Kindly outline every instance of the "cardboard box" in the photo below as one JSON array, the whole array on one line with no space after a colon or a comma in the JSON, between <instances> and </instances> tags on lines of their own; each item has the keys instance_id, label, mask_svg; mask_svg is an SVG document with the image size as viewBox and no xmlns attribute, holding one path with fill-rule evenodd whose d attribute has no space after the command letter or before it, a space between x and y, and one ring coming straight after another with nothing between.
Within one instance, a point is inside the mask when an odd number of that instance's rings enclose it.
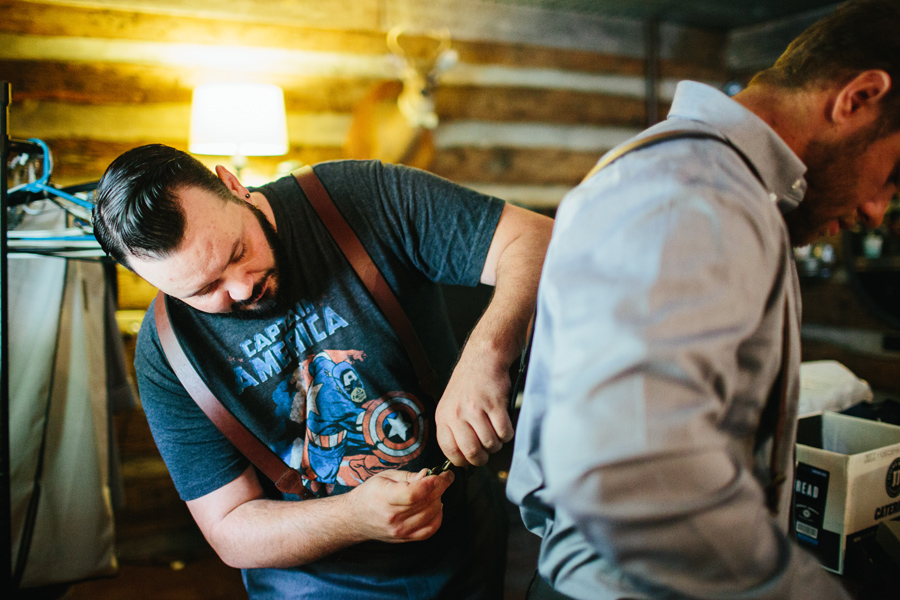
<instances>
[{"instance_id":1,"label":"cardboard box","mask_svg":"<svg viewBox=\"0 0 900 600\"><path fill-rule=\"evenodd\" d=\"M792 531L799 544L811 550L828 571L848 575L848 568L873 540L879 523L900 517L900 426L829 412L820 414L801 418L798 423L796 454L797 460L793 491L793 508Z\"/></svg>"}]
</instances>

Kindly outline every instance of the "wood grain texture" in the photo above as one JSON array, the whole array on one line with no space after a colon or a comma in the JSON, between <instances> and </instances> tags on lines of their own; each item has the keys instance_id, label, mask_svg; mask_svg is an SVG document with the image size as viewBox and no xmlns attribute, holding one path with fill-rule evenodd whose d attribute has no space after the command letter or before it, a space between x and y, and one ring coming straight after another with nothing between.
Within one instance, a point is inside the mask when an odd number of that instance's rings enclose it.
<instances>
[{"instance_id":1,"label":"wood grain texture","mask_svg":"<svg viewBox=\"0 0 900 600\"><path fill-rule=\"evenodd\" d=\"M260 21L258 13L246 16L231 7L236 1L216 2L219 10L179 12L177 17L162 11L157 3L115 2L93 2L81 4L0 0L0 32L51 36L158 42L257 47L372 55L386 54L385 27L355 28L342 17L333 19L332 27L314 27L304 20L292 19L287 15L268 21ZM506 26L512 33L503 38L489 34L484 40L464 35L453 38L453 46L465 63L574 70L590 72L643 73L643 51L621 52L622 47L635 44L634 33L628 32L606 49L553 46L516 25L514 16L506 19ZM720 79L725 77L725 35L690 29L679 36L672 32L670 45L679 48L660 56L662 77ZM405 47L412 56L426 55L435 45L423 26L406 36ZM587 21L577 20L566 27L581 29L586 37L601 38L605 34ZM334 3L327 3L334 14L340 14Z\"/></svg>"},{"instance_id":2,"label":"wood grain texture","mask_svg":"<svg viewBox=\"0 0 900 600\"><path fill-rule=\"evenodd\" d=\"M191 99L194 75L179 68L123 64L17 60L0 60L0 74L13 85L14 102L41 101L88 105L141 104L188 104ZM435 98L436 109L440 117L447 120L472 119L507 122L550 122L576 124L603 124L641 127L646 120L644 99L616 95L609 93L510 86L448 85L438 87ZM285 92L286 109L290 113L329 112L348 113L372 89L386 81L342 77L285 77L275 81ZM660 101L659 108L662 115L668 110L668 103Z\"/></svg>"},{"instance_id":3,"label":"wood grain texture","mask_svg":"<svg viewBox=\"0 0 900 600\"><path fill-rule=\"evenodd\" d=\"M429 170L454 181L500 184L528 184L537 186L556 185L574 187L595 164L603 152L579 152L560 149L531 149L499 148L483 149L469 148L445 149L437 152Z\"/></svg>"},{"instance_id":4,"label":"wood grain texture","mask_svg":"<svg viewBox=\"0 0 900 600\"><path fill-rule=\"evenodd\" d=\"M645 126L643 29L640 23L468 0L338 0L326 3L309 0L195 0L0 0L0 77L12 83L11 132L14 137L38 137L50 143L55 158L54 181L62 185L96 180L119 153L140 144L158 142L186 149L192 88L201 82L237 79L273 83L284 88L291 148L284 157L251 158L246 172L273 177L283 163L314 163L341 157L355 108L376 87L398 79L400 71L390 58L384 32L401 21L407 24L404 47L412 57L427 55L435 46L429 30L439 25L449 26L460 61L443 75L434 100L440 121L429 169L457 182L485 186L530 202L551 203L579 180L605 149ZM723 36L667 24L661 28L660 113L664 114L677 78L724 82ZM228 157L200 157L205 163L228 162Z\"/></svg>"},{"instance_id":5,"label":"wood grain texture","mask_svg":"<svg viewBox=\"0 0 900 600\"><path fill-rule=\"evenodd\" d=\"M646 122L646 105L643 99L601 93L581 92L573 90L558 90L523 88L508 86L479 87L475 86L449 86L441 86L435 93L436 110L442 119L460 119L511 122L540 122L574 124L605 124L619 126L642 127ZM666 114L669 105L665 102L659 102L660 114Z\"/></svg>"}]
</instances>

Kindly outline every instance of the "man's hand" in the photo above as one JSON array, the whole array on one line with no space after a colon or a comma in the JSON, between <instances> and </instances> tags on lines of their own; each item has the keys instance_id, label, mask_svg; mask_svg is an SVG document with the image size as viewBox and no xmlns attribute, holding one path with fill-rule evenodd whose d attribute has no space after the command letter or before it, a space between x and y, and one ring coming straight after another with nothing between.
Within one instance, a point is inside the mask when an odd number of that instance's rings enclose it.
<instances>
[{"instance_id":1,"label":"man's hand","mask_svg":"<svg viewBox=\"0 0 900 600\"><path fill-rule=\"evenodd\" d=\"M461 466L469 464L479 466L486 463L490 454L499 451L504 443L509 442L513 437L514 432L508 409L508 398L511 386L508 372L502 369L486 370L485 360L478 361L474 352L464 352L451 377L436 410L437 440L444 454L454 465ZM482 364L469 364L474 361Z\"/></svg>"},{"instance_id":2,"label":"man's hand","mask_svg":"<svg viewBox=\"0 0 900 600\"><path fill-rule=\"evenodd\" d=\"M514 432L508 410L508 404L511 386L508 368L518 359L525 344L527 328L534 310L541 267L551 235L553 223L551 219L520 207L507 204L503 210L483 267L480 283L495 286L493 297L481 318L470 334L436 411L437 439L446 457L458 466L486 464L490 453L496 452L513 437Z\"/></svg>"},{"instance_id":3,"label":"man's hand","mask_svg":"<svg viewBox=\"0 0 900 600\"><path fill-rule=\"evenodd\" d=\"M344 497L350 504L348 523L355 527L360 538L396 543L424 540L432 536L441 525L443 518L441 496L454 479L453 473L449 471L437 476L427 476L424 469L417 473L395 470L383 471L371 477Z\"/></svg>"},{"instance_id":4,"label":"man's hand","mask_svg":"<svg viewBox=\"0 0 900 600\"><path fill-rule=\"evenodd\" d=\"M453 472L446 472L438 476L427 476L425 468L418 473L390 470L376 474L348 493L330 497L293 502L266 499L253 467L249 467L241 476L210 494L188 502L188 506L204 535L225 563L236 568L286 568L314 561L354 544L373 539L390 542L402 542L427 539L436 532L442 521L441 495L453 481Z\"/></svg>"}]
</instances>

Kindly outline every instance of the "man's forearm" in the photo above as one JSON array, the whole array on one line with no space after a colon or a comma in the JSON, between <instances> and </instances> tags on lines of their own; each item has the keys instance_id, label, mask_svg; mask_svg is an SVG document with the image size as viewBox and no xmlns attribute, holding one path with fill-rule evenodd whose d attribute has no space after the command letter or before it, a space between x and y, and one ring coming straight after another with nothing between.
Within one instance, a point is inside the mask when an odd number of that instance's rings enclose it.
<instances>
[{"instance_id":1,"label":"man's forearm","mask_svg":"<svg viewBox=\"0 0 900 600\"><path fill-rule=\"evenodd\" d=\"M312 562L365 539L353 526L353 522L347 518L346 499L342 496L324 498L299 502L280 501L261 499L244 503L233 510L211 530L208 540L225 563L235 568L287 568Z\"/></svg>"},{"instance_id":2,"label":"man's forearm","mask_svg":"<svg viewBox=\"0 0 900 600\"><path fill-rule=\"evenodd\" d=\"M248 468L241 476L206 496L187 502L192 515L206 538L225 563L238 568L279 568L297 566L317 560L356 543L367 540L377 540L396 543L427 539L437 531L442 521L441 495L453 481L452 471L435 476L398 470L388 470L375 474L350 492L332 497L300 501L280 501L265 499L253 468Z\"/></svg>"},{"instance_id":3,"label":"man's forearm","mask_svg":"<svg viewBox=\"0 0 900 600\"><path fill-rule=\"evenodd\" d=\"M480 281L495 286L495 292L484 314L471 332L437 408L436 417L438 442L447 457L456 465L470 464L481 465L486 463L489 454L497 451L512 438L514 432L508 410L510 387L509 369L524 347L529 322L533 313L542 264L552 227L552 220L519 208L507 206L498 226Z\"/></svg>"},{"instance_id":4,"label":"man's forearm","mask_svg":"<svg viewBox=\"0 0 900 600\"><path fill-rule=\"evenodd\" d=\"M525 344L529 323L533 315L537 282L524 282L521 287L503 285L499 283L486 310L470 333L463 348L457 368L469 361L483 369L500 373L507 373L514 361L518 359Z\"/></svg>"},{"instance_id":5,"label":"man's forearm","mask_svg":"<svg viewBox=\"0 0 900 600\"><path fill-rule=\"evenodd\" d=\"M552 219L519 208L513 217L521 223L519 234L508 243L496 260L496 264L493 270L486 269L481 281L495 286L494 294L483 315L470 334L463 352L471 350L483 360L493 360L504 372L519 355L525 343L528 325L533 316L541 270L552 230Z\"/></svg>"}]
</instances>

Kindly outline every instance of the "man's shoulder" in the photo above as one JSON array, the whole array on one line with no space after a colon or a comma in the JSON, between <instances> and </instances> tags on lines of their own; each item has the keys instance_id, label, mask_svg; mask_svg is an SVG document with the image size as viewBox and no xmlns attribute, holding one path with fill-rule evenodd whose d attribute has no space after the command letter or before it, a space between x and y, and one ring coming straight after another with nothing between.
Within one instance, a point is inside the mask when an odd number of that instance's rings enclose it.
<instances>
[{"instance_id":1,"label":"man's shoulder","mask_svg":"<svg viewBox=\"0 0 900 600\"><path fill-rule=\"evenodd\" d=\"M354 182L368 179L377 175L379 171L393 167L393 165L383 163L379 160L336 159L317 163L311 166L316 175L324 179L333 179L346 185Z\"/></svg>"},{"instance_id":2,"label":"man's shoulder","mask_svg":"<svg viewBox=\"0 0 900 600\"><path fill-rule=\"evenodd\" d=\"M667 123L665 127L655 127L650 129L614 150L617 158L594 176L597 185L604 186L637 188L646 187L657 189L662 185L672 194L679 190L707 191L711 192L740 183L741 188L747 180L759 180L755 166L746 156L741 148L713 126L702 123ZM764 188L757 182L759 195L764 196Z\"/></svg>"},{"instance_id":3,"label":"man's shoulder","mask_svg":"<svg viewBox=\"0 0 900 600\"><path fill-rule=\"evenodd\" d=\"M151 302L144 314L141 321L136 340L138 348L146 347L149 344L158 343L158 334L156 324L155 311L156 303L161 299L157 295Z\"/></svg>"},{"instance_id":4,"label":"man's shoulder","mask_svg":"<svg viewBox=\"0 0 900 600\"><path fill-rule=\"evenodd\" d=\"M346 198L371 189L379 180L381 173L394 167L393 165L386 165L377 160L336 159L308 165L335 202L339 204ZM281 205L295 204L304 197L293 171L279 178L257 188L271 203Z\"/></svg>"},{"instance_id":5,"label":"man's shoulder","mask_svg":"<svg viewBox=\"0 0 900 600\"><path fill-rule=\"evenodd\" d=\"M212 319L208 314L193 308L178 300L163 296L157 296L151 302L142 319L136 341L138 354L148 358L163 355L156 315L156 306L161 301L166 302L166 311L172 327L178 339L189 337L191 331L195 328L215 330L219 327L228 327L230 322L242 323L243 321L234 317L234 322L226 315L217 315Z\"/></svg>"}]
</instances>

